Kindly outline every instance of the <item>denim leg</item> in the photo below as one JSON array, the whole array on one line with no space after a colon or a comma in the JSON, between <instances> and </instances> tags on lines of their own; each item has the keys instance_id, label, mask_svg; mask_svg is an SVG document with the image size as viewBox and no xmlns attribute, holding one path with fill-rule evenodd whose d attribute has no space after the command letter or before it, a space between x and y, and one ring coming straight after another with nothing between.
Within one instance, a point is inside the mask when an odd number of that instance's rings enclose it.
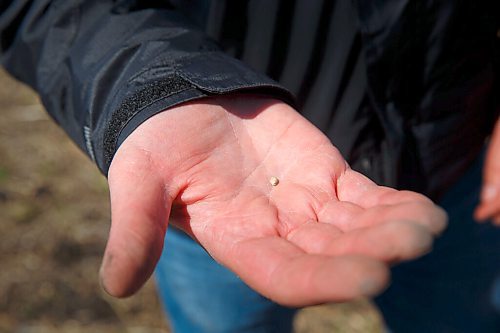
<instances>
[{"instance_id":1,"label":"denim leg","mask_svg":"<svg viewBox=\"0 0 500 333\"><path fill-rule=\"evenodd\" d=\"M292 322L295 310L280 306L261 296L249 288L234 274L214 261L197 243L180 231L170 228L167 233L164 250L156 269L157 288L172 327L175 333L204 333L213 332L222 333L226 332L277 333L292 332Z\"/></svg>"},{"instance_id":2,"label":"denim leg","mask_svg":"<svg viewBox=\"0 0 500 333\"><path fill-rule=\"evenodd\" d=\"M389 289L376 300L391 332L417 332L422 333L465 332L500 333L500 228L487 224L477 224L472 217L473 211L478 202L482 168L482 157L462 178L459 182L446 193L440 204L449 214L449 228L436 242L433 251L428 255L416 261L399 265L393 269L393 281Z\"/></svg>"}]
</instances>

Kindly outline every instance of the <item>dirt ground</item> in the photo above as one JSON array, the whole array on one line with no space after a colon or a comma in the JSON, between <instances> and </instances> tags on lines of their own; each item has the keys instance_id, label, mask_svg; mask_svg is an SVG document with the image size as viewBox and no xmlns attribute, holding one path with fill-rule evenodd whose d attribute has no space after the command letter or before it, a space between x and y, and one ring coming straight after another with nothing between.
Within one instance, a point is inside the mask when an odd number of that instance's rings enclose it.
<instances>
[{"instance_id":1,"label":"dirt ground","mask_svg":"<svg viewBox=\"0 0 500 333\"><path fill-rule=\"evenodd\" d=\"M48 117L32 92L0 71L0 303L0 332L32 333L59 332L79 333L84 332L118 332L141 333L169 332L168 323L163 317L160 305L155 293L154 282L150 281L137 295L125 300L114 299L104 294L99 285L97 274L109 227L110 215L106 180L83 154ZM351 303L313 307L301 311L295 321L296 332L302 333L343 332L360 332L367 333L382 332L380 316L366 300Z\"/></svg>"}]
</instances>

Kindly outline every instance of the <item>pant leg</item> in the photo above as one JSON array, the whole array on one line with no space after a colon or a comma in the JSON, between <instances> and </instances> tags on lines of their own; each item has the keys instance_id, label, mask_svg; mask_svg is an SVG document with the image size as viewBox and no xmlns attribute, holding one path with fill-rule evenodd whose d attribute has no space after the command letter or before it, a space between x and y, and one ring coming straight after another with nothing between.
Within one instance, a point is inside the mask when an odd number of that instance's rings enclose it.
<instances>
[{"instance_id":1,"label":"pant leg","mask_svg":"<svg viewBox=\"0 0 500 333\"><path fill-rule=\"evenodd\" d=\"M167 233L164 251L156 269L157 288L173 329L177 333L206 333L211 332L222 333L226 332L277 333L291 332L294 310L280 306L261 296L249 288L234 274L214 261L200 246L182 232L171 228Z\"/></svg>"},{"instance_id":2,"label":"pant leg","mask_svg":"<svg viewBox=\"0 0 500 333\"><path fill-rule=\"evenodd\" d=\"M448 212L450 220L448 230L436 241L433 252L418 260L400 265L393 269L393 282L389 289L376 300L384 316L390 332L425 332L429 333L464 332L500 333L500 228L487 224L478 224L472 219L473 210L478 202L482 168L482 156L456 185L451 188L439 204Z\"/></svg>"}]
</instances>

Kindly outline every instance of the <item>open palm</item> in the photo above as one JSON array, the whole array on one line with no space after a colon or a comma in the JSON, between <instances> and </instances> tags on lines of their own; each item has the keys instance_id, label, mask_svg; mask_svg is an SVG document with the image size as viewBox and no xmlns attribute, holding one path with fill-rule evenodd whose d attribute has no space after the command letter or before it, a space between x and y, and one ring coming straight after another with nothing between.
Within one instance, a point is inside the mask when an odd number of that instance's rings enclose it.
<instances>
[{"instance_id":1,"label":"open palm","mask_svg":"<svg viewBox=\"0 0 500 333\"><path fill-rule=\"evenodd\" d=\"M433 239L445 226L446 215L428 199L418 194L378 186L362 175L350 169L340 154L320 131L287 105L278 101L250 96L240 96L186 104L155 116L144 123L127 138L116 154L109 172L112 209L112 226L101 273L104 286L112 295L125 296L135 292L151 274L162 250L164 236L169 223L183 230L196 240L218 261L232 270L254 289L279 303L296 306L343 300L376 294L388 284L388 264L417 257L429 251ZM273 176L280 182L270 184Z\"/></svg>"}]
</instances>

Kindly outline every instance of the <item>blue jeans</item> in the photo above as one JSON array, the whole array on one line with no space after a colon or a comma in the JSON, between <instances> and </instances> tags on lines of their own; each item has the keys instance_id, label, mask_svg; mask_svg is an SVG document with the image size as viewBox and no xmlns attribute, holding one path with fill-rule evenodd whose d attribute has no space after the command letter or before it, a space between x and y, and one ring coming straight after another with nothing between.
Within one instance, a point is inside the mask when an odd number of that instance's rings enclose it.
<instances>
[{"instance_id":1,"label":"blue jeans","mask_svg":"<svg viewBox=\"0 0 500 333\"><path fill-rule=\"evenodd\" d=\"M481 156L456 185L445 194L440 203L449 215L449 226L442 236L438 238L431 253L417 260L396 266L392 271L392 283L388 290L375 300L381 311L390 330L394 332L444 332L465 332L496 333L500 332L500 228L489 224L479 224L472 219L473 211L478 202L483 162Z\"/></svg>"},{"instance_id":2,"label":"blue jeans","mask_svg":"<svg viewBox=\"0 0 500 333\"><path fill-rule=\"evenodd\" d=\"M376 299L390 330L394 332L467 332L500 333L500 229L488 224L478 224L472 220L472 211L477 203L482 164L479 160L456 185L451 188L440 203L448 212L450 219L449 229L436 242L433 252L419 260L399 265L393 269L393 282L387 291ZM178 231L171 229L167 233L165 249L156 270L158 290L174 331L178 333L235 332L269 333L291 332L294 310L279 306L252 291L235 275L212 260L206 252L188 237Z\"/></svg>"},{"instance_id":3,"label":"blue jeans","mask_svg":"<svg viewBox=\"0 0 500 333\"><path fill-rule=\"evenodd\" d=\"M279 306L255 292L245 284L233 273L217 263L196 243L182 232L171 228L167 233L164 251L156 269L156 281L159 294L169 319L173 331L177 333L250 333L291 332L293 318L295 310Z\"/></svg>"}]
</instances>

